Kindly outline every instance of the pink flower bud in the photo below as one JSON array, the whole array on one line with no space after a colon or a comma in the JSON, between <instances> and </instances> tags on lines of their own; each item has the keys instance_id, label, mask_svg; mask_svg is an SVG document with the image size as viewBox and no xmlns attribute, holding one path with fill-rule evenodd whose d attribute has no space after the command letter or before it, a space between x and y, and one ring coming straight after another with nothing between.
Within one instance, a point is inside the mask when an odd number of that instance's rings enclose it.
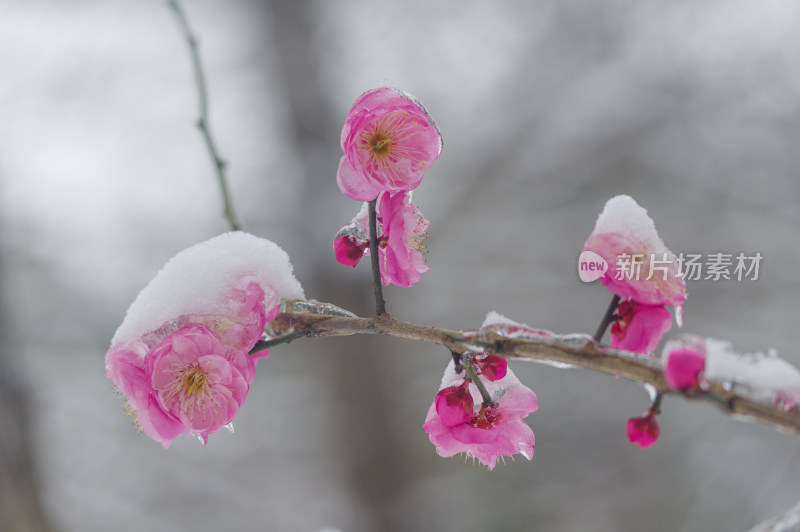
<instances>
[{"instance_id":1,"label":"pink flower bud","mask_svg":"<svg viewBox=\"0 0 800 532\"><path fill-rule=\"evenodd\" d=\"M700 375L705 369L705 356L700 352L689 347L684 347L668 352L666 356L664 371L664 377L669 387L675 390L686 390L699 387L699 381Z\"/></svg>"},{"instance_id":2,"label":"pink flower bud","mask_svg":"<svg viewBox=\"0 0 800 532\"><path fill-rule=\"evenodd\" d=\"M652 412L643 417L633 418L629 419L626 426L628 439L630 443L639 445L644 448L652 446L658 439L660 431L654 415Z\"/></svg>"},{"instance_id":3,"label":"pink flower bud","mask_svg":"<svg viewBox=\"0 0 800 532\"><path fill-rule=\"evenodd\" d=\"M434 403L436 411L444 425L450 427L467 422L472 417L474 404L473 400L468 388L468 381L465 380L461 385L448 387L441 390L437 393Z\"/></svg>"},{"instance_id":4,"label":"pink flower bud","mask_svg":"<svg viewBox=\"0 0 800 532\"><path fill-rule=\"evenodd\" d=\"M355 237L347 235L343 235L335 240L334 245L336 260L343 265L355 267L364 255L365 251L368 246L368 241L359 242Z\"/></svg>"},{"instance_id":5,"label":"pink flower bud","mask_svg":"<svg viewBox=\"0 0 800 532\"><path fill-rule=\"evenodd\" d=\"M494 381L504 378L507 372L508 364L506 358L496 355L490 354L482 358L475 358L475 364L483 377L490 381Z\"/></svg>"}]
</instances>

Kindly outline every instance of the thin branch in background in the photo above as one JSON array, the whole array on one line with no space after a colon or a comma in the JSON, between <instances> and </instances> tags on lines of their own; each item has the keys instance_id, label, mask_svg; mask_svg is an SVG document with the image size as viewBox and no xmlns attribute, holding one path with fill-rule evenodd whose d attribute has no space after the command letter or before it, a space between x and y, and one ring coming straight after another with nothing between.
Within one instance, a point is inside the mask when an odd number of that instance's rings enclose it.
<instances>
[{"instance_id":1,"label":"thin branch in background","mask_svg":"<svg viewBox=\"0 0 800 532\"><path fill-rule=\"evenodd\" d=\"M225 173L226 162L220 157L210 131L208 112L208 99L204 73L198 49L197 40L179 3L175 0L168 0L168 4L175 15L184 38L188 45L190 51L198 94L200 117L197 124L202 134L217 175L224 204L224 214L232 230L240 230L241 226L235 213L228 189Z\"/></svg>"}]
</instances>

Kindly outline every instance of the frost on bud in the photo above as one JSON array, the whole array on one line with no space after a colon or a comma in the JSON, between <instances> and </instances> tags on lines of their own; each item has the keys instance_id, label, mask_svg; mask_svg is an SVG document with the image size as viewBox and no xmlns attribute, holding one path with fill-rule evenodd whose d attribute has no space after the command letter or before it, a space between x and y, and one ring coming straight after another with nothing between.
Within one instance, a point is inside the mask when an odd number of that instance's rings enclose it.
<instances>
[{"instance_id":1,"label":"frost on bud","mask_svg":"<svg viewBox=\"0 0 800 532\"><path fill-rule=\"evenodd\" d=\"M656 443L660 433L658 425L655 419L655 414L649 412L646 416L629 419L626 426L628 439L630 443L638 445L644 448L649 447Z\"/></svg>"}]
</instances>

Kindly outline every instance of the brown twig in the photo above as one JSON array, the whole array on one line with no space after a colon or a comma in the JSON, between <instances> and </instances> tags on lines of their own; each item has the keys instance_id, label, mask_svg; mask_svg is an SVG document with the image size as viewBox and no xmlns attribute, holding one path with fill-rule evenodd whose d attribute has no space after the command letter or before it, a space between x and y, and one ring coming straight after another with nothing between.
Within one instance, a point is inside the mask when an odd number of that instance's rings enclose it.
<instances>
[{"instance_id":1,"label":"brown twig","mask_svg":"<svg viewBox=\"0 0 800 532\"><path fill-rule=\"evenodd\" d=\"M669 389L664 378L662 362L656 358L600 346L587 335L571 335L548 338L509 338L490 331L482 332L478 335L466 335L462 332L415 324L394 319L385 314L372 318L321 315L304 312L283 312L270 325L275 334L284 334L294 331L307 331L306 336L318 337L360 334L381 334L442 345L454 353L488 352L509 358L524 359L546 363L572 366L621 377L630 381L652 386L658 393L711 403L727 414L769 425L778 430L800 435L800 409L784 410L758 400L745 389L716 381L709 381L703 389L687 393Z\"/></svg>"},{"instance_id":2,"label":"brown twig","mask_svg":"<svg viewBox=\"0 0 800 532\"><path fill-rule=\"evenodd\" d=\"M209 123L207 90L203 68L200 58L197 40L179 3L175 0L168 0L167 3L174 13L190 52L198 95L199 112L200 116L197 125L201 132L208 152L214 166L223 200L224 214L232 230L236 231L242 229L235 213L228 189L225 173L226 164L219 154L212 136Z\"/></svg>"}]
</instances>

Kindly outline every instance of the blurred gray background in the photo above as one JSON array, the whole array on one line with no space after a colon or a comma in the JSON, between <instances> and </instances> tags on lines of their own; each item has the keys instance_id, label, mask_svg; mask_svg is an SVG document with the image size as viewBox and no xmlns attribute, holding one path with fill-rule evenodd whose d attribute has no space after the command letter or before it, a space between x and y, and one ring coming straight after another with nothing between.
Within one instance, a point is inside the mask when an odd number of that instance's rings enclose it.
<instances>
[{"instance_id":1,"label":"blurred gray background","mask_svg":"<svg viewBox=\"0 0 800 532\"><path fill-rule=\"evenodd\" d=\"M103 354L133 297L177 251L226 231L215 177L195 124L198 113L189 55L165 2L3 0L0 10L0 441L0 530L153 530L400 531L409 530L666 531L745 530L800 500L800 439L726 417L709 406L665 399L660 441L647 451L626 443L625 421L647 409L647 396L640 386L606 376L518 362L512 368L538 395L541 409L528 418L538 441L533 462L519 459L492 472L438 456L421 427L449 354L430 345L385 338L307 340L276 349L262 366L232 434L219 433L204 448L192 439L178 439L168 451L133 430L105 376ZM759 252L764 256L758 281L690 281L684 331L731 340L741 352L772 348L797 365L800 211L800 5L792 1L544 1L272 2L191 0L184 5L200 41L209 84L212 128L228 167L233 199L246 229L287 249L308 295L367 315L372 309L369 269L338 266L331 250L332 235L359 207L336 189L340 129L350 105L362 91L389 82L417 96L444 132L444 150L413 197L431 223L427 242L430 270L414 288L387 288L388 310L398 318L450 328L477 328L488 310L556 332L593 332L611 297L600 284L585 285L577 278L577 256L607 198L627 192L648 210L673 252Z\"/></svg>"}]
</instances>

